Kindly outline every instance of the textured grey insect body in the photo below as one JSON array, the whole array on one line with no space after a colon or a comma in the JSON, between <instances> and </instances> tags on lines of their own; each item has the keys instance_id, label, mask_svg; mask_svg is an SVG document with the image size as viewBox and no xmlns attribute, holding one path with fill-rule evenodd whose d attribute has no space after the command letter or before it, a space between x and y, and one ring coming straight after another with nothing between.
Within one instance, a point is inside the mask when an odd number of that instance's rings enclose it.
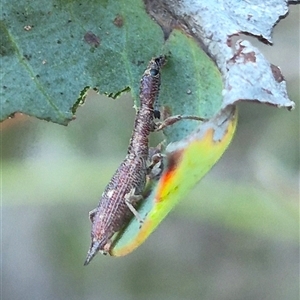
<instances>
[{"instance_id":1,"label":"textured grey insect body","mask_svg":"<svg viewBox=\"0 0 300 300\"><path fill-rule=\"evenodd\" d=\"M90 218L92 223L91 238L91 245L85 263L86 266L100 250L105 254L109 251L111 244L110 238L123 227L133 216L133 210L138 201L142 199L141 195L145 187L147 172L148 172L147 163L149 152L149 136L151 132L155 130L155 126L154 119L155 115L154 106L157 100L161 81L160 70L166 61L164 55L151 60L141 79L140 92L140 107L136 115L133 132L125 159L120 165L106 187L96 208L90 212ZM131 203L133 209L129 209Z\"/></svg>"}]
</instances>

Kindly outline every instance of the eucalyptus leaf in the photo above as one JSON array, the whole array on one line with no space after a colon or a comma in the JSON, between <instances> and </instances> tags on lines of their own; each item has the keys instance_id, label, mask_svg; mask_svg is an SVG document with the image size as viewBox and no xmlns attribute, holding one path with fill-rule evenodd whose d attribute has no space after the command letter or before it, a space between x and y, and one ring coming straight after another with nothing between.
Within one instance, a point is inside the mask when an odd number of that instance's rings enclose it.
<instances>
[{"instance_id":1,"label":"eucalyptus leaf","mask_svg":"<svg viewBox=\"0 0 300 300\"><path fill-rule=\"evenodd\" d=\"M160 54L163 41L163 34L160 28L146 13L143 2L139 0L123 1L102 0L82 1L77 0L69 1L12 1L4 0L2 7L2 19L0 25L1 57L1 67L5 70L1 74L1 87L0 94L1 114L0 119L3 120L16 112L21 112L42 119L66 125L74 116L77 106L85 95L86 87L97 88L101 94L105 94L115 97L130 88L134 98L138 98L140 77L147 63L151 57Z\"/></svg>"},{"instance_id":2,"label":"eucalyptus leaf","mask_svg":"<svg viewBox=\"0 0 300 300\"><path fill-rule=\"evenodd\" d=\"M257 37L263 40L267 43L272 43L271 36L272 30L276 23L288 13L288 2L284 0L249 1L227 0L219 1L161 0L147 1L159 11L156 6L168 7L169 14L177 23L181 22L187 27L187 31L196 38L209 55L216 63L222 74L224 84L223 97L223 108L236 102L241 100L256 101L290 109L294 108L295 103L290 100L287 94L285 81L280 69L269 62L258 49L252 46L250 42L244 39L243 33Z\"/></svg>"}]
</instances>

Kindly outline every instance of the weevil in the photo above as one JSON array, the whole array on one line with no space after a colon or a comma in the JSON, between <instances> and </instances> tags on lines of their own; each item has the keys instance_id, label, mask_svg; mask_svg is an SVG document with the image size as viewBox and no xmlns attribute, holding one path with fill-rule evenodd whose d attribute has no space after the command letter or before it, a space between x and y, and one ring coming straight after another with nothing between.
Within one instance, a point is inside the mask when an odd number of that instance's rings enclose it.
<instances>
[{"instance_id":1,"label":"weevil","mask_svg":"<svg viewBox=\"0 0 300 300\"><path fill-rule=\"evenodd\" d=\"M125 159L123 161L104 190L97 208L91 211L89 215L92 223L91 238L91 244L84 265L87 265L99 251L105 254L109 253L111 245L111 237L117 232L121 230L123 226L129 222L133 215L142 223L143 221L136 210L137 205L143 198L143 192L145 188L147 176L158 178L162 171L161 155L157 152L152 158L152 164L147 166L149 154L149 136L151 132L160 130L182 119L204 120L196 116L184 116L178 115L170 117L160 124L154 122L154 118L160 116L157 100L159 92L161 80L160 70L166 62L165 56L160 56L150 61L142 77L140 87L140 105L135 118L134 127Z\"/></svg>"},{"instance_id":2,"label":"weevil","mask_svg":"<svg viewBox=\"0 0 300 300\"><path fill-rule=\"evenodd\" d=\"M142 199L141 195L145 187L148 170L147 165L149 150L149 134L156 129L154 120L155 114L154 105L158 96L161 80L160 69L165 64L166 60L164 56L160 56L151 60L141 79L140 90L140 106L135 117L134 128L130 141L126 157L118 168L102 194L100 201L96 209L92 210L89 215L92 223L91 238L91 245L84 265L88 264L98 251L102 251L104 255L109 251L110 245L110 239L114 233L120 230L126 221L131 218L135 207L138 201Z\"/></svg>"}]
</instances>

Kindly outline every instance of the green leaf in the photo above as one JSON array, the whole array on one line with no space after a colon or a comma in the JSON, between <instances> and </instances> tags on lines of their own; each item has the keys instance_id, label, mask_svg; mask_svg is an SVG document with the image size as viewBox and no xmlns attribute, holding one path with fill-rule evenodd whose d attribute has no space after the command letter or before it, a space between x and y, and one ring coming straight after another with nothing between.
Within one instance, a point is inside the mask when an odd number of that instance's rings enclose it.
<instances>
[{"instance_id":1,"label":"green leaf","mask_svg":"<svg viewBox=\"0 0 300 300\"><path fill-rule=\"evenodd\" d=\"M192 55L199 46L195 40L175 31L164 46L164 34L155 21L147 14L143 0L116 1L110 0L92 0L87 2L78 0L62 1L58 0L42 1L35 0L29 1L3 0L0 24L0 61L2 69L0 92L1 106L0 121L18 112L66 125L73 118L78 106L85 98L87 87L96 88L102 93L115 98L123 92L131 89L133 97L137 102L139 90L139 81L145 67L150 58L165 52L171 53L171 58L166 69L165 82L171 85L161 87L165 105L172 103L171 110L181 113L190 110L203 116L212 116L219 105L219 100L208 96L213 95L219 98L220 89L211 87L212 83L219 86L221 77L212 71L211 67L197 68L199 61ZM253 22L242 15L238 20L234 8L224 11L216 9L215 5L201 2L191 5L185 2L186 10L191 9L190 14L180 10L182 5L171 5L166 2L169 14L177 20L183 19L196 37L218 64L225 80L224 104L232 104L243 98L270 103L277 106L294 107L294 103L288 100L284 82L275 82L270 66L258 51L249 45L239 43L237 53L233 53L228 38L236 33L236 28L257 35L257 28L253 28ZM270 5L269 19L260 35L270 40L269 34L275 20L286 13L286 3L282 2L280 8ZM169 140L179 139L192 129L186 130L186 121L174 127ZM206 90L208 95L202 95L203 106L198 107L193 98ZM212 18L222 21L223 26L219 27L215 33L215 27L210 26ZM249 3L242 11L254 17L253 8ZM265 14L257 13L255 25L266 19ZM244 56L251 51L252 59L243 60ZM207 61L208 56L203 52L203 59ZM158 10L152 8L153 17ZM261 88L257 87L257 82L261 83Z\"/></svg>"},{"instance_id":2,"label":"green leaf","mask_svg":"<svg viewBox=\"0 0 300 300\"><path fill-rule=\"evenodd\" d=\"M198 43L192 38L178 30L174 30L166 42L164 48L164 52L169 54L169 59L162 73L162 82L160 96L160 100L165 110L171 115L175 115L179 114L200 116L204 118L209 118L215 115L219 111L222 104L222 93L223 85L221 75L216 65L200 47ZM167 142L174 142L182 139L192 132L200 123L196 121L187 120L183 120L172 126L168 127L164 130Z\"/></svg>"},{"instance_id":3,"label":"green leaf","mask_svg":"<svg viewBox=\"0 0 300 300\"><path fill-rule=\"evenodd\" d=\"M157 184L150 182L150 186L151 193L145 198L137 209L139 216L143 221L142 225L134 216L131 220L125 227L112 238L113 243L110 254L114 256L122 256L131 252L143 243L156 228L176 204L181 200L185 198L187 194L195 185L212 167L220 158L232 140L237 124L237 111L236 107L227 107L211 119L204 122L192 133L186 138L168 145L165 152L166 157L163 170Z\"/></svg>"},{"instance_id":4,"label":"green leaf","mask_svg":"<svg viewBox=\"0 0 300 300\"><path fill-rule=\"evenodd\" d=\"M43 119L66 125L73 117L73 113L81 99L86 94L79 95L88 86L99 89L101 93L115 96L129 87L136 100L138 95L140 78L146 64L151 57L160 54L163 41L163 34L159 26L146 14L143 2L139 0L123 1L51 1L12 1L4 0L3 7L3 18L0 25L1 57L1 65L5 71L2 75L0 96L2 109L0 119L3 120L16 112L20 112Z\"/></svg>"}]
</instances>

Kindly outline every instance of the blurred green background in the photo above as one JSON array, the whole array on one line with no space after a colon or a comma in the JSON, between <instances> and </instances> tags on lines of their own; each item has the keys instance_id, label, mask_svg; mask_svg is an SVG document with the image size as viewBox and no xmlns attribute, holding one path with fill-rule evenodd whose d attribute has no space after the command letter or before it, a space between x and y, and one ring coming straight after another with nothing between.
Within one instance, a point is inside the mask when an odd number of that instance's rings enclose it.
<instances>
[{"instance_id":1,"label":"blurred green background","mask_svg":"<svg viewBox=\"0 0 300 300\"><path fill-rule=\"evenodd\" d=\"M276 26L273 37L274 47L266 46L247 36L265 55L274 64L280 66L286 79L290 98L296 102L297 108L292 111L256 104L239 104L240 116L238 129L232 144L219 163L173 211L142 246L126 257L114 258L98 255L87 268L82 266L90 243L90 223L87 212L95 207L106 184L125 154L132 128L135 111L132 107L132 100L127 96L113 100L91 94L82 108L78 109L76 120L65 127L20 115L1 124L2 179L1 242L2 299L194 299L245 300L250 299L294 300L299 299L299 222L298 214L299 183L299 6L292 6L290 15Z\"/></svg>"}]
</instances>

